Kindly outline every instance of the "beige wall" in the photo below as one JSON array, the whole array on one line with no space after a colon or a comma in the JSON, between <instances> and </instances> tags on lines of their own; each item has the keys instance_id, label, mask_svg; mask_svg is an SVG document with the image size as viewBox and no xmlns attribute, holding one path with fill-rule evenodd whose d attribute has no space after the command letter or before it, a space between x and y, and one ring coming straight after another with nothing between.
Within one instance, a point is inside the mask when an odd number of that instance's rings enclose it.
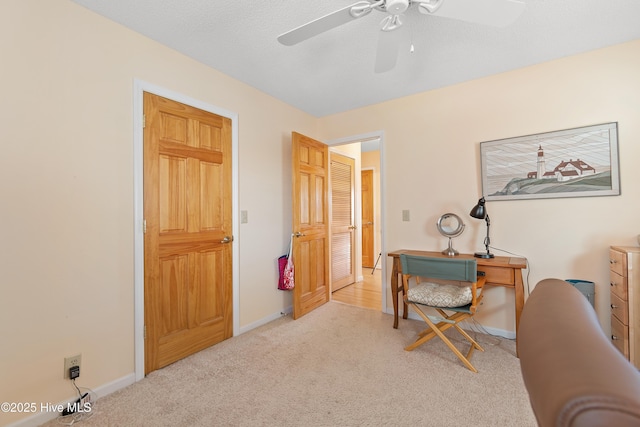
<instances>
[{"instance_id":1,"label":"beige wall","mask_svg":"<svg viewBox=\"0 0 640 427\"><path fill-rule=\"evenodd\" d=\"M290 294L276 290L276 258L287 250L291 219L290 132L294 130L325 140L384 130L387 250L402 247L440 249L446 245L433 226L438 216L448 210L466 215L479 196L478 142L610 121L619 121L622 188L621 197L566 199L489 203L495 246L528 256L531 266L530 284L549 276L582 278L597 281L597 303L603 325L607 328L607 245L635 243L638 225L640 171L635 164L640 156L640 41L365 108L319 120L65 0L5 0L0 7L1 97L0 216L0 333L0 402L62 402L75 394L68 381L62 379L63 357L82 353L81 386L100 388L131 375L134 369L133 332L134 299L133 82L138 79L239 114L239 209L249 211L249 223L241 225L236 241L240 249L240 327L249 327L291 305ZM483 312L486 326L511 330L514 315L510 292L492 288ZM457 249L471 251L480 249L485 223L468 219L468 231L455 241ZM26 416L0 414L0 426ZM411 222L401 222L401 209L411 209Z\"/></svg>"},{"instance_id":2,"label":"beige wall","mask_svg":"<svg viewBox=\"0 0 640 427\"><path fill-rule=\"evenodd\" d=\"M0 4L0 32L1 138L3 149L0 159L0 251L0 402L59 402L74 397L70 382L62 379L64 357L82 353L81 385L96 388L131 375L134 369L133 332L134 300L133 83L137 79L239 114L239 208L249 212L249 223L241 225L236 241L240 248L240 324L243 328L291 306L290 294L276 289L276 258L287 251L291 222L290 135L292 129L316 137L318 120L252 88L105 19L69 1L7 0ZM0 414L0 426L25 415Z\"/></svg>"},{"instance_id":3,"label":"beige wall","mask_svg":"<svg viewBox=\"0 0 640 427\"><path fill-rule=\"evenodd\" d=\"M528 283L531 288L541 279L549 277L586 279L596 282L596 306L603 328L609 332L608 245L637 245L636 236L640 231L640 170L637 166L640 153L640 40L473 81L323 118L321 127L327 139L384 130L385 198L385 228L388 250L403 248L440 250L446 247L446 240L437 233L435 223L441 214L449 211L460 214L468 228L453 244L458 250L472 252L481 249L486 224L467 215L481 195L479 149L479 142L616 121L619 125L619 147L622 196L488 202L487 207L492 220L491 237L494 246L525 256L530 264ZM485 326L514 331L513 291L502 288L489 288L479 319ZM403 208L411 211L411 222L403 222L401 215Z\"/></svg>"}]
</instances>

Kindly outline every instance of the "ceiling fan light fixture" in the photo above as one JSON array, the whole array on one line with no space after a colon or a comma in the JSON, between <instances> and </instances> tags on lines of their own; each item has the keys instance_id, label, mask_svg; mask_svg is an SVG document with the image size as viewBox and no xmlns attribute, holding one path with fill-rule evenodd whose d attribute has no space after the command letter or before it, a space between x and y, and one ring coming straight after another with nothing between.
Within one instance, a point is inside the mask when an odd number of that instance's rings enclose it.
<instances>
[{"instance_id":1,"label":"ceiling fan light fixture","mask_svg":"<svg viewBox=\"0 0 640 427\"><path fill-rule=\"evenodd\" d=\"M420 1L418 5L419 11L424 14L432 14L436 12L440 7L442 4L444 0L428 0L424 1Z\"/></svg>"},{"instance_id":2,"label":"ceiling fan light fixture","mask_svg":"<svg viewBox=\"0 0 640 427\"><path fill-rule=\"evenodd\" d=\"M373 5L365 1L362 1L352 5L349 12L352 17L356 19L364 16L368 14L373 10Z\"/></svg>"},{"instance_id":3,"label":"ceiling fan light fixture","mask_svg":"<svg viewBox=\"0 0 640 427\"><path fill-rule=\"evenodd\" d=\"M399 14L404 13L407 9L409 5L409 0L387 0L385 3L385 8L388 13L396 15Z\"/></svg>"},{"instance_id":4,"label":"ceiling fan light fixture","mask_svg":"<svg viewBox=\"0 0 640 427\"><path fill-rule=\"evenodd\" d=\"M382 20L381 25L381 30L387 32L393 31L402 26L403 24L401 17L401 15L389 15Z\"/></svg>"}]
</instances>

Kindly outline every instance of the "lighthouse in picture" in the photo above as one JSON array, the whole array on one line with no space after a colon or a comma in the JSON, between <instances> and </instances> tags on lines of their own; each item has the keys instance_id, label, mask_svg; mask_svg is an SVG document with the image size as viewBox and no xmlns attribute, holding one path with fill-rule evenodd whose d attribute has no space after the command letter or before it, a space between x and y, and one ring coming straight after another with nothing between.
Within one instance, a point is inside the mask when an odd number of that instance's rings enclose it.
<instances>
[{"instance_id":1,"label":"lighthouse in picture","mask_svg":"<svg viewBox=\"0 0 640 427\"><path fill-rule=\"evenodd\" d=\"M540 144L539 147L537 157L537 178L540 179L544 177L546 170L544 154L544 152Z\"/></svg>"}]
</instances>

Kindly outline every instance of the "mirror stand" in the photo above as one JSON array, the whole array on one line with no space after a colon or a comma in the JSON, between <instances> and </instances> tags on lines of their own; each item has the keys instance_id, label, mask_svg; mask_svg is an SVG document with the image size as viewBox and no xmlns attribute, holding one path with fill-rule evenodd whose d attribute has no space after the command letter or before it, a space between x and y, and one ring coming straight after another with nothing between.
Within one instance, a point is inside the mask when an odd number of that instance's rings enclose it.
<instances>
[{"instance_id":1,"label":"mirror stand","mask_svg":"<svg viewBox=\"0 0 640 427\"><path fill-rule=\"evenodd\" d=\"M442 251L442 254L449 256L455 256L459 255L459 252L453 248L452 243L452 237L449 237L448 244L448 248Z\"/></svg>"},{"instance_id":2,"label":"mirror stand","mask_svg":"<svg viewBox=\"0 0 640 427\"><path fill-rule=\"evenodd\" d=\"M447 249L443 250L442 254L452 257L459 255L459 252L452 247L452 238L461 235L464 230L465 226L461 219L458 215L451 213L446 213L441 216L437 222L436 226L438 230L443 236L448 237L448 245Z\"/></svg>"}]
</instances>

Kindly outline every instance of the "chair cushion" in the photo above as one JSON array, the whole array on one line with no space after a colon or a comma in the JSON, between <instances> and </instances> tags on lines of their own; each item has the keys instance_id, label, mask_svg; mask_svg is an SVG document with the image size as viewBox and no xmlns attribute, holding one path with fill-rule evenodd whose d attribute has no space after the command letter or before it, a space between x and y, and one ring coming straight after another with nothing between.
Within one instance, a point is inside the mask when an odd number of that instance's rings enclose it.
<instances>
[{"instance_id":1,"label":"chair cushion","mask_svg":"<svg viewBox=\"0 0 640 427\"><path fill-rule=\"evenodd\" d=\"M440 284L428 282L424 282L410 288L408 292L408 300L419 304L437 307L458 307L466 305L472 302L472 295L471 286L463 286L448 284Z\"/></svg>"}]
</instances>

